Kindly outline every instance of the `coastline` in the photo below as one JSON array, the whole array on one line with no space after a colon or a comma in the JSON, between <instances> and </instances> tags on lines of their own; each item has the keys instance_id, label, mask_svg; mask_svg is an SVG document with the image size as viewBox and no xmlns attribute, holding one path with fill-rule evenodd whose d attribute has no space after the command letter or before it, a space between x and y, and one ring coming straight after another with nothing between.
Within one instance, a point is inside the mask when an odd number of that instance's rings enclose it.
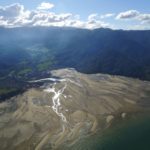
<instances>
[{"instance_id":1,"label":"coastline","mask_svg":"<svg viewBox=\"0 0 150 150\"><path fill-rule=\"evenodd\" d=\"M123 150L131 150L135 149L137 150L141 150L141 147L143 150L147 150L150 146L150 143L148 142L150 139L150 129L150 111L148 112L141 112L137 114L132 114L124 119L117 119L113 121L110 127L106 128L102 131L102 130L97 131L95 134L89 135L79 140L73 145L69 147L66 147L66 144L63 148L63 150L67 150L68 148L71 150L79 149L82 150L86 149L99 150L111 150L113 149L118 150L122 149ZM146 138L145 136L146 133Z\"/></svg>"}]
</instances>

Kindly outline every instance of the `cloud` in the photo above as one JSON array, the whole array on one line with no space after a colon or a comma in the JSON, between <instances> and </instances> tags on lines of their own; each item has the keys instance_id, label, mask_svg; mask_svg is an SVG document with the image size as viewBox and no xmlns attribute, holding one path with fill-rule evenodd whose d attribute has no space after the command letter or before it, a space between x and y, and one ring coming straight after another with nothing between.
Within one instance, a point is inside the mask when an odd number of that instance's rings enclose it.
<instances>
[{"instance_id":1,"label":"cloud","mask_svg":"<svg viewBox=\"0 0 150 150\"><path fill-rule=\"evenodd\" d=\"M150 20L150 14L141 14L140 16L139 14L139 19L143 21Z\"/></svg>"},{"instance_id":2,"label":"cloud","mask_svg":"<svg viewBox=\"0 0 150 150\"><path fill-rule=\"evenodd\" d=\"M127 20L133 20L133 19L137 21L139 21L140 24L150 24L150 14L144 14L136 10L130 10L128 11L119 13L116 17L116 19ZM139 28L139 26L144 29L145 27L146 26L141 27L140 25L135 26ZM147 29L147 26L146 27Z\"/></svg>"},{"instance_id":3,"label":"cloud","mask_svg":"<svg viewBox=\"0 0 150 150\"><path fill-rule=\"evenodd\" d=\"M113 13L109 13L107 14L101 15L100 17L101 19L113 17L115 14Z\"/></svg>"},{"instance_id":4,"label":"cloud","mask_svg":"<svg viewBox=\"0 0 150 150\"><path fill-rule=\"evenodd\" d=\"M33 16L32 21L31 21L33 26L51 26L68 27L84 28L89 29L94 29L102 27L106 27L110 26L106 23L96 20L91 20L87 19L87 21L82 21L79 19L80 17L75 15L74 17L73 15L69 13L63 14L48 13L44 14L46 13L37 13L37 14Z\"/></svg>"},{"instance_id":5,"label":"cloud","mask_svg":"<svg viewBox=\"0 0 150 150\"><path fill-rule=\"evenodd\" d=\"M95 14L90 14L88 17L89 22L90 20L94 20L97 19L98 15L99 14L93 13Z\"/></svg>"},{"instance_id":6,"label":"cloud","mask_svg":"<svg viewBox=\"0 0 150 150\"><path fill-rule=\"evenodd\" d=\"M143 29L150 29L149 24L150 26L150 14L142 13L136 10L130 10L123 12L120 13L114 17L112 17L116 15L113 13L107 13L102 15L95 13L90 14L87 18L87 19L82 20L80 16L81 15L69 13L56 13L51 11L50 8L54 7L54 5L50 3L42 2L36 9L32 10L28 10L24 8L24 6L18 3L6 6L0 6L0 26L8 27L12 27L33 26L50 26L69 27L84 28L88 29L105 28L110 28L117 29L117 26L110 24L109 23L104 21L105 18L110 18L111 16L113 20L114 18L114 23L115 25L115 21L122 20L129 20L136 21L137 25L136 28ZM130 24L126 24L126 27L132 29L132 27Z\"/></svg>"},{"instance_id":7,"label":"cloud","mask_svg":"<svg viewBox=\"0 0 150 150\"><path fill-rule=\"evenodd\" d=\"M140 13L136 10L130 10L123 12L119 13L116 17L116 19L132 19L138 16L139 14Z\"/></svg>"},{"instance_id":8,"label":"cloud","mask_svg":"<svg viewBox=\"0 0 150 150\"><path fill-rule=\"evenodd\" d=\"M37 9L42 10L46 10L50 9L54 7L54 4L46 2L42 2L37 8Z\"/></svg>"},{"instance_id":9,"label":"cloud","mask_svg":"<svg viewBox=\"0 0 150 150\"><path fill-rule=\"evenodd\" d=\"M137 19L140 20L142 24L150 24L150 14L140 14Z\"/></svg>"},{"instance_id":10,"label":"cloud","mask_svg":"<svg viewBox=\"0 0 150 150\"><path fill-rule=\"evenodd\" d=\"M57 14L48 10L49 9L53 7L54 7L54 5L50 3L43 2L34 10L26 10L23 5L22 5L18 3L7 6L0 6L0 26L10 27L29 26L50 26L69 27L83 28L90 29L94 29L104 27L109 27L109 24L104 22L100 20L100 18L98 14L92 14L87 17L87 20L82 21L80 18L80 16L76 14L74 15L70 13L61 13Z\"/></svg>"},{"instance_id":11,"label":"cloud","mask_svg":"<svg viewBox=\"0 0 150 150\"><path fill-rule=\"evenodd\" d=\"M90 21L83 21L77 20L73 20L67 23L70 23L67 25L74 27L80 28L93 29L102 28L106 28L110 27L108 23L105 23L101 21L92 20Z\"/></svg>"},{"instance_id":12,"label":"cloud","mask_svg":"<svg viewBox=\"0 0 150 150\"><path fill-rule=\"evenodd\" d=\"M16 3L11 5L5 6L0 6L0 26L4 26L8 27L13 26L18 22L21 20L23 20L29 16L30 12L30 11L25 10L23 5L19 4L20 3Z\"/></svg>"},{"instance_id":13,"label":"cloud","mask_svg":"<svg viewBox=\"0 0 150 150\"><path fill-rule=\"evenodd\" d=\"M24 10L24 6L17 3L15 4L14 4L7 6L4 7L0 6L0 16L4 17L5 18L13 18L19 16Z\"/></svg>"},{"instance_id":14,"label":"cloud","mask_svg":"<svg viewBox=\"0 0 150 150\"><path fill-rule=\"evenodd\" d=\"M72 17L72 14L68 13L62 14L57 14L50 12L37 12L39 11L35 12L33 16L32 17L31 22L30 20L30 25L32 24L34 26L58 26L56 25L60 26L60 24L64 26L64 23L68 20L69 20L70 17Z\"/></svg>"}]
</instances>

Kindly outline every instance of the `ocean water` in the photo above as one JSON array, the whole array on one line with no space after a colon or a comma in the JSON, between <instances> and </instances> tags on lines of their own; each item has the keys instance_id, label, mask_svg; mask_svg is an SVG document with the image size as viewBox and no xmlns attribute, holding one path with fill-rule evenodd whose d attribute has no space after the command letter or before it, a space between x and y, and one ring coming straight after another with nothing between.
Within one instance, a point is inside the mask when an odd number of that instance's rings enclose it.
<instances>
[{"instance_id":1,"label":"ocean water","mask_svg":"<svg viewBox=\"0 0 150 150\"><path fill-rule=\"evenodd\" d=\"M108 129L104 131L80 140L77 143L70 147L69 147L65 149L74 150L150 150L150 114L140 114L136 115L130 116L130 118L123 120L119 120L114 123L111 128Z\"/></svg>"}]
</instances>

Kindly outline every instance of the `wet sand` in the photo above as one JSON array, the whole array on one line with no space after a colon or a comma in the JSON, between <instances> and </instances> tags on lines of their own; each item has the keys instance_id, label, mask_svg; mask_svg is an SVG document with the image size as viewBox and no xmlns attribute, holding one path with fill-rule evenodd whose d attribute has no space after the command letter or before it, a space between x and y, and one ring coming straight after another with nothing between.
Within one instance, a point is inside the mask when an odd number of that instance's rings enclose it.
<instances>
[{"instance_id":1,"label":"wet sand","mask_svg":"<svg viewBox=\"0 0 150 150\"><path fill-rule=\"evenodd\" d=\"M72 69L63 69L59 70L52 71L52 75L62 80L55 82L47 82L47 79L42 79L43 85L39 88L32 88L22 94L12 98L0 104L0 144L2 150L23 150L30 149L30 150L62 149L62 145L66 144L68 145L72 145L81 141L82 137L92 136L96 134L101 135L105 130L110 129L115 120L126 120L131 114L143 112L149 109L150 87L150 83L135 79L116 76L105 75L101 74L91 75L82 74Z\"/></svg>"},{"instance_id":2,"label":"wet sand","mask_svg":"<svg viewBox=\"0 0 150 150\"><path fill-rule=\"evenodd\" d=\"M86 137L83 138L79 141L73 145L69 147L65 145L62 150L68 150L66 149L73 150L77 150L75 149L82 150L149 150L150 148L150 112L148 112L144 113L132 114L128 117L125 119L120 120L120 119L114 121L110 128L105 129L103 132L100 131L93 135Z\"/></svg>"}]
</instances>

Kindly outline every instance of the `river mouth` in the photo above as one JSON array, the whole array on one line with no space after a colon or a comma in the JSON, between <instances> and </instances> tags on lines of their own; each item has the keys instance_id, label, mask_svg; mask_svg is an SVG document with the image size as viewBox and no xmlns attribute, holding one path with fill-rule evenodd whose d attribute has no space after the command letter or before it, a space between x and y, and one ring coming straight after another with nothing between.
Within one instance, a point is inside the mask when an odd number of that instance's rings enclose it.
<instances>
[{"instance_id":1,"label":"river mouth","mask_svg":"<svg viewBox=\"0 0 150 150\"><path fill-rule=\"evenodd\" d=\"M68 150L66 149L74 150L78 149L79 150L149 150L150 148L150 112L148 113L141 113L132 115L129 117L125 119L119 120L114 121L112 125L110 127L103 131L100 131L95 134L85 138L82 138L77 142L73 145L69 147L64 146L64 149L62 150Z\"/></svg>"}]
</instances>

